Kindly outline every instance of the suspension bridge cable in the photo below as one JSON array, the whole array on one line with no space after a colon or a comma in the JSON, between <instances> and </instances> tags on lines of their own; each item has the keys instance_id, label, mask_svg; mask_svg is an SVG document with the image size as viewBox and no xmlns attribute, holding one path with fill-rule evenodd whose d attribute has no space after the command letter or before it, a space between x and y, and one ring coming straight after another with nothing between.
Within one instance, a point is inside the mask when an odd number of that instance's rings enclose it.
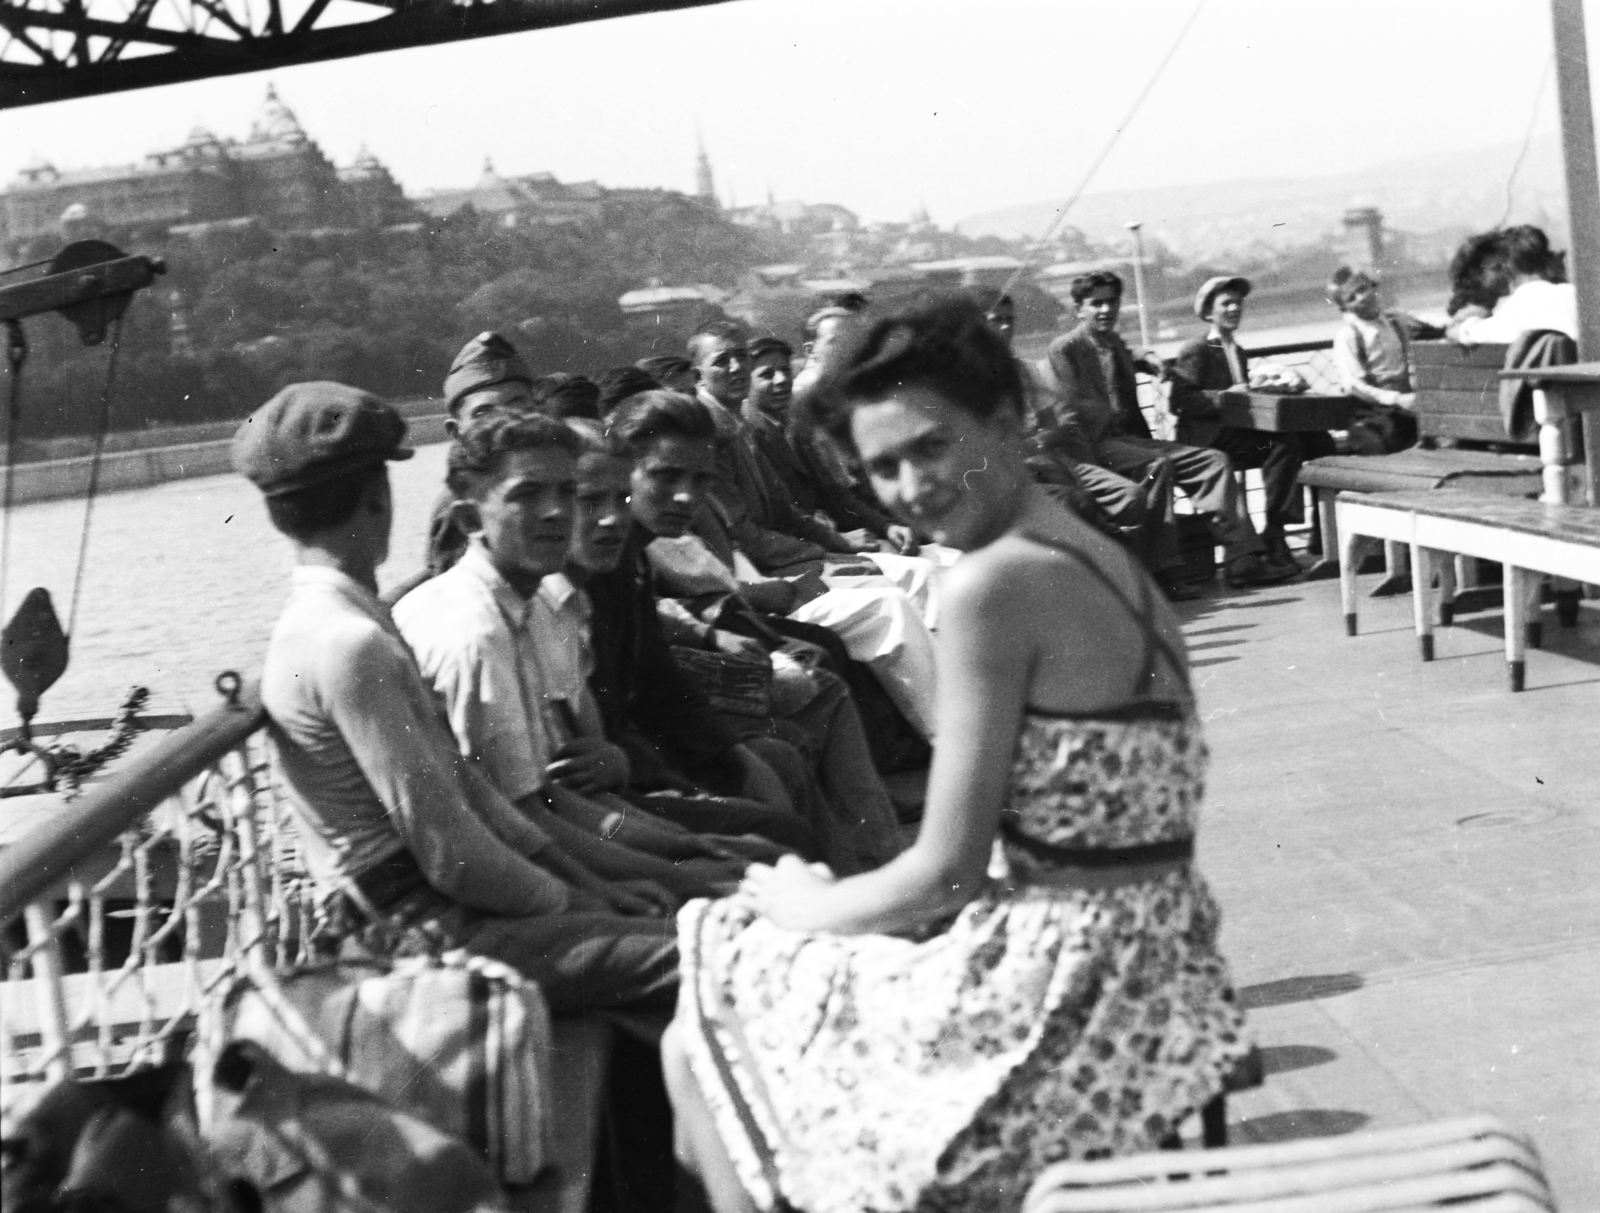
<instances>
[{"instance_id":1,"label":"suspension bridge cable","mask_svg":"<svg viewBox=\"0 0 1600 1213\"><path fill-rule=\"evenodd\" d=\"M1039 238L1033 249L1024 256L1023 263L1007 278L1001 293L1009 293L1021 275L1030 268L1036 255L1043 248L1084 192L1165 71L1206 5L1207 0L1199 0L1156 68L1075 189Z\"/></svg>"}]
</instances>

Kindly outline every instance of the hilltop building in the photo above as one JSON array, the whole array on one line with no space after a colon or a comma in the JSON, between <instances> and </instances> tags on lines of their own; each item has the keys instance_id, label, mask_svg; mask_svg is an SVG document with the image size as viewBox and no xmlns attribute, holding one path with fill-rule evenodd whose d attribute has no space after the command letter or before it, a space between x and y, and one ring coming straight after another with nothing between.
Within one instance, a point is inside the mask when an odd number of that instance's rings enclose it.
<instances>
[{"instance_id":1,"label":"hilltop building","mask_svg":"<svg viewBox=\"0 0 1600 1213\"><path fill-rule=\"evenodd\" d=\"M719 206L715 191L711 164L702 139L697 136L697 144L698 150L696 168L696 197L701 203L718 210Z\"/></svg>"},{"instance_id":2,"label":"hilltop building","mask_svg":"<svg viewBox=\"0 0 1600 1213\"><path fill-rule=\"evenodd\" d=\"M416 205L432 218L445 218L469 207L480 215L493 217L506 227L599 223L606 191L596 182L561 183L548 171L509 178L497 173L491 160L486 160L482 174L474 185L465 188L427 191L416 199Z\"/></svg>"},{"instance_id":3,"label":"hilltop building","mask_svg":"<svg viewBox=\"0 0 1600 1213\"><path fill-rule=\"evenodd\" d=\"M171 227L254 217L283 232L336 227L384 226L408 219L411 211L397 182L369 153L344 170L337 169L269 84L262 111L244 140L225 139L200 126L178 147L150 153L136 164L63 171L43 159L28 165L0 196L0 239L14 248L40 238L61 237L66 216L75 229L131 228L153 235L164 235Z\"/></svg>"}]
</instances>

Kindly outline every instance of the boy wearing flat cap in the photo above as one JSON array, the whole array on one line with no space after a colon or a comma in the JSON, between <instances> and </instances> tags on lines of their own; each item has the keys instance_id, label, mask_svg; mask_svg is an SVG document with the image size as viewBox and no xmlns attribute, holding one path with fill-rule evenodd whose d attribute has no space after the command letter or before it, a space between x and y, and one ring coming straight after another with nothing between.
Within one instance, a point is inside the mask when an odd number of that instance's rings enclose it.
<instances>
[{"instance_id":1,"label":"boy wearing flat cap","mask_svg":"<svg viewBox=\"0 0 1600 1213\"><path fill-rule=\"evenodd\" d=\"M1227 426L1220 421L1220 398L1229 392L1248 390L1248 355L1234 340L1252 284L1245 277L1217 275L1202 285L1195 299L1195 314L1212 325L1209 335L1184 343L1172 364L1170 406L1178 418L1176 440L1187 445L1212 448L1226 453L1236 469L1261 469L1266 496L1266 523L1261 534L1270 561L1287 572L1301 571L1284 538L1285 525L1303 521L1303 507L1296 477L1305 460L1335 453L1332 437L1325 433L1281 433Z\"/></svg>"},{"instance_id":2,"label":"boy wearing flat cap","mask_svg":"<svg viewBox=\"0 0 1600 1213\"><path fill-rule=\"evenodd\" d=\"M241 425L233 442L233 465L261 489L273 524L295 547L292 593L271 637L262 677L262 695L279 764L304 841L308 865L326 905L354 921L412 932L440 949L459 948L501 960L539 983L554 1013L623 1006L670 1009L678 980L672 921L578 910L599 904L554 873L559 856L543 831L524 817L461 756L436 700L376 592L376 568L387 558L392 514L387 461L407 458L404 421L385 403L352 387L320 381L287 387Z\"/></svg>"}]
</instances>

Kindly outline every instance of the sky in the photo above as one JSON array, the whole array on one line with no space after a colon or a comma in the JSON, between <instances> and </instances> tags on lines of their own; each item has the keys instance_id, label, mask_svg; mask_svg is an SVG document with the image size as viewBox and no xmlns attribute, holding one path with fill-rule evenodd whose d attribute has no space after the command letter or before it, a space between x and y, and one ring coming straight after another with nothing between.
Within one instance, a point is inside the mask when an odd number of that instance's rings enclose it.
<instances>
[{"instance_id":1,"label":"sky","mask_svg":"<svg viewBox=\"0 0 1600 1213\"><path fill-rule=\"evenodd\" d=\"M470 184L489 158L503 175L550 171L560 179L693 190L696 140L703 137L723 203L754 204L769 196L841 203L868 218L903 219L922 206L943 226L985 210L1067 196L1076 187L1195 8L1195 0L743 0L711 7L486 39L0 112L0 185L41 155L61 169L127 162L181 143L195 125L243 138L271 81L335 164L348 163L363 145L386 163L408 192ZM1196 22L1091 184L1091 190L1345 172L1432 152L1510 143L1557 130L1553 74L1535 103L1551 52L1546 0L1207 0ZM1591 59L1600 53L1600 0L1588 0Z\"/></svg>"}]
</instances>

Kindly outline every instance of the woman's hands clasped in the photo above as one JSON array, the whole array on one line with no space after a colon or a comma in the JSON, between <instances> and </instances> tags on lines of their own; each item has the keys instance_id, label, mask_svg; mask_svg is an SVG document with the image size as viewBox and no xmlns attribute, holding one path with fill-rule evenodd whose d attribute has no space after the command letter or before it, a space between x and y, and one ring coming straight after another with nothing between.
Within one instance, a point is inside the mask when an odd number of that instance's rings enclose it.
<instances>
[{"instance_id":1,"label":"woman's hands clasped","mask_svg":"<svg viewBox=\"0 0 1600 1213\"><path fill-rule=\"evenodd\" d=\"M747 870L739 888L740 895L750 901L760 913L780 927L797 930L817 930L827 928L822 911L826 893L838 879L824 863L808 864L794 855L786 855L772 865L752 864Z\"/></svg>"}]
</instances>

